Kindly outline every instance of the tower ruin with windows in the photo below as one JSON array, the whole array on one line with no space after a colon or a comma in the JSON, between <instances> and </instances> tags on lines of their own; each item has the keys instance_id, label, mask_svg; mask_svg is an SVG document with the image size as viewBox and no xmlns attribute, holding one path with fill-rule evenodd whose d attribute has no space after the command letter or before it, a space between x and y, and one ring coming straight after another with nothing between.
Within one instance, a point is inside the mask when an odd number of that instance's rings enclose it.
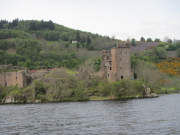
<instances>
[{"instance_id":1,"label":"tower ruin with windows","mask_svg":"<svg viewBox=\"0 0 180 135\"><path fill-rule=\"evenodd\" d=\"M99 73L100 77L106 77L110 82L124 79L131 79L132 75L131 69L130 52L130 47L128 42L126 43L117 43L117 47L114 47L110 50L103 50L102 53L101 62L100 71Z\"/></svg>"}]
</instances>

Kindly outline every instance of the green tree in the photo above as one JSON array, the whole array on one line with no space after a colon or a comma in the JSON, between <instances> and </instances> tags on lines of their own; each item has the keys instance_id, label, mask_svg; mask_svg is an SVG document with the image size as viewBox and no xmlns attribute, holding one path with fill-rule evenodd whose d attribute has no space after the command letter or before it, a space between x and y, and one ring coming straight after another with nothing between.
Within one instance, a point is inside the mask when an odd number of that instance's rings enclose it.
<instances>
[{"instance_id":1,"label":"green tree","mask_svg":"<svg viewBox=\"0 0 180 135\"><path fill-rule=\"evenodd\" d=\"M86 41L86 37L81 37L81 43L85 43Z\"/></svg>"},{"instance_id":2,"label":"green tree","mask_svg":"<svg viewBox=\"0 0 180 135\"><path fill-rule=\"evenodd\" d=\"M86 48L89 50L94 50L94 46L95 45L91 44Z\"/></svg>"},{"instance_id":3,"label":"green tree","mask_svg":"<svg viewBox=\"0 0 180 135\"><path fill-rule=\"evenodd\" d=\"M141 37L140 41L145 41L145 38L143 37Z\"/></svg>"},{"instance_id":4,"label":"green tree","mask_svg":"<svg viewBox=\"0 0 180 135\"><path fill-rule=\"evenodd\" d=\"M165 45L164 43L160 43L159 42L158 47L163 47L164 49Z\"/></svg>"},{"instance_id":5,"label":"green tree","mask_svg":"<svg viewBox=\"0 0 180 135\"><path fill-rule=\"evenodd\" d=\"M172 51L176 49L174 45L173 44L169 44L169 49L168 50Z\"/></svg>"},{"instance_id":6,"label":"green tree","mask_svg":"<svg viewBox=\"0 0 180 135\"><path fill-rule=\"evenodd\" d=\"M172 40L170 39L168 39L167 42L171 44L172 44Z\"/></svg>"},{"instance_id":7,"label":"green tree","mask_svg":"<svg viewBox=\"0 0 180 135\"><path fill-rule=\"evenodd\" d=\"M20 46L19 45L16 49L16 53L22 55L23 55L24 49Z\"/></svg>"},{"instance_id":8,"label":"green tree","mask_svg":"<svg viewBox=\"0 0 180 135\"><path fill-rule=\"evenodd\" d=\"M136 42L134 38L131 40L131 45L135 46L136 44Z\"/></svg>"},{"instance_id":9,"label":"green tree","mask_svg":"<svg viewBox=\"0 0 180 135\"><path fill-rule=\"evenodd\" d=\"M64 41L69 41L69 36L67 32L64 32L60 34L59 37L61 39Z\"/></svg>"},{"instance_id":10,"label":"green tree","mask_svg":"<svg viewBox=\"0 0 180 135\"><path fill-rule=\"evenodd\" d=\"M161 42L159 38L155 38L154 42Z\"/></svg>"},{"instance_id":11,"label":"green tree","mask_svg":"<svg viewBox=\"0 0 180 135\"><path fill-rule=\"evenodd\" d=\"M69 43L65 43L64 45L66 49L67 48L69 47Z\"/></svg>"},{"instance_id":12,"label":"green tree","mask_svg":"<svg viewBox=\"0 0 180 135\"><path fill-rule=\"evenodd\" d=\"M46 91L45 90L43 84L40 80L36 80L33 85L34 85L35 92L36 98L39 98L39 95L45 94Z\"/></svg>"},{"instance_id":13,"label":"green tree","mask_svg":"<svg viewBox=\"0 0 180 135\"><path fill-rule=\"evenodd\" d=\"M80 46L80 44L78 43L76 43L76 47L79 48Z\"/></svg>"},{"instance_id":14,"label":"green tree","mask_svg":"<svg viewBox=\"0 0 180 135\"><path fill-rule=\"evenodd\" d=\"M167 50L169 50L169 45L165 45L164 49L165 48Z\"/></svg>"},{"instance_id":15,"label":"green tree","mask_svg":"<svg viewBox=\"0 0 180 135\"><path fill-rule=\"evenodd\" d=\"M81 40L81 38L79 32L78 31L76 35L76 39L79 43Z\"/></svg>"},{"instance_id":16,"label":"green tree","mask_svg":"<svg viewBox=\"0 0 180 135\"><path fill-rule=\"evenodd\" d=\"M131 60L131 68L134 69L137 63L137 60L134 54L131 54L130 58Z\"/></svg>"},{"instance_id":17,"label":"green tree","mask_svg":"<svg viewBox=\"0 0 180 135\"><path fill-rule=\"evenodd\" d=\"M178 57L180 57L180 49L179 47L176 51L177 58Z\"/></svg>"},{"instance_id":18,"label":"green tree","mask_svg":"<svg viewBox=\"0 0 180 135\"><path fill-rule=\"evenodd\" d=\"M161 59L165 59L167 56L165 48L161 47L157 47L156 49L156 53L159 58Z\"/></svg>"},{"instance_id":19,"label":"green tree","mask_svg":"<svg viewBox=\"0 0 180 135\"><path fill-rule=\"evenodd\" d=\"M7 50L9 48L10 44L10 42L6 40L0 40L0 49L5 50Z\"/></svg>"},{"instance_id":20,"label":"green tree","mask_svg":"<svg viewBox=\"0 0 180 135\"><path fill-rule=\"evenodd\" d=\"M152 42L152 39L151 38L147 38L147 42Z\"/></svg>"},{"instance_id":21,"label":"green tree","mask_svg":"<svg viewBox=\"0 0 180 135\"><path fill-rule=\"evenodd\" d=\"M91 40L88 34L87 39L87 43L88 45L91 44Z\"/></svg>"},{"instance_id":22,"label":"green tree","mask_svg":"<svg viewBox=\"0 0 180 135\"><path fill-rule=\"evenodd\" d=\"M88 99L85 92L82 87L81 85L78 85L75 90L75 98L77 101L81 101L86 100Z\"/></svg>"},{"instance_id":23,"label":"green tree","mask_svg":"<svg viewBox=\"0 0 180 135\"><path fill-rule=\"evenodd\" d=\"M134 79L137 79L137 75L135 71L134 74Z\"/></svg>"},{"instance_id":24,"label":"green tree","mask_svg":"<svg viewBox=\"0 0 180 135\"><path fill-rule=\"evenodd\" d=\"M179 47L180 49L180 42L177 42L175 45L176 51Z\"/></svg>"}]
</instances>

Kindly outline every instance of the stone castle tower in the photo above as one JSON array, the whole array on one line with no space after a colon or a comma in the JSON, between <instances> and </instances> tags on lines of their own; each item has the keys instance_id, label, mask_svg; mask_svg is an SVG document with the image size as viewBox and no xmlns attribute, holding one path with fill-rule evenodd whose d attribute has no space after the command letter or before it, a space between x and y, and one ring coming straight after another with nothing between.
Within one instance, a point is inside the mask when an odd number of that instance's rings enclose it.
<instances>
[{"instance_id":1,"label":"stone castle tower","mask_svg":"<svg viewBox=\"0 0 180 135\"><path fill-rule=\"evenodd\" d=\"M130 54L130 50L129 43L117 43L117 47L113 47L110 51L108 50L103 50L102 53L101 62L100 71L99 73L100 77L105 77L110 81L115 81L123 79L130 79L132 78L131 67Z\"/></svg>"}]
</instances>

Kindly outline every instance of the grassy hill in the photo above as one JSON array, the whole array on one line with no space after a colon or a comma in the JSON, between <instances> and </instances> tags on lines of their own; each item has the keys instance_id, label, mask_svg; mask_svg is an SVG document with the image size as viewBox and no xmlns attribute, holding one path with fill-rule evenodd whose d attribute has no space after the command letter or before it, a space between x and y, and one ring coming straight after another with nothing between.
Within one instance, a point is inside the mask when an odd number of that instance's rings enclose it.
<instances>
[{"instance_id":1,"label":"grassy hill","mask_svg":"<svg viewBox=\"0 0 180 135\"><path fill-rule=\"evenodd\" d=\"M114 46L115 40L108 37L103 36L96 34L68 28L62 25L57 24L50 21L22 20L15 19L11 22L7 22L6 20L1 20L0 25L0 65L3 65L5 60L8 63L18 66L26 67L30 69L34 69L42 67L44 68L61 67L74 68L83 63L86 59L93 58L98 59L101 54L100 51L104 49L109 49ZM78 41L78 44L71 44L74 40Z\"/></svg>"}]
</instances>

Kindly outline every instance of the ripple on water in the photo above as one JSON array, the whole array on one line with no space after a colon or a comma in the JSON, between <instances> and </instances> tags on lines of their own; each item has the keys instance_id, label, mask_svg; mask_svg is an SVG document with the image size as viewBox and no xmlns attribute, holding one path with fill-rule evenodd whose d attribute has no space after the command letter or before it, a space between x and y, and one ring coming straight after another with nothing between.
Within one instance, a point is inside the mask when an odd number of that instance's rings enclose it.
<instances>
[{"instance_id":1,"label":"ripple on water","mask_svg":"<svg viewBox=\"0 0 180 135\"><path fill-rule=\"evenodd\" d=\"M6 105L0 105L0 128L1 134L180 134L180 104L179 100L180 98L180 94L172 94L170 95L162 95L158 98L136 99L125 100L109 101L99 101L77 102L51 103L40 104Z\"/></svg>"}]
</instances>

